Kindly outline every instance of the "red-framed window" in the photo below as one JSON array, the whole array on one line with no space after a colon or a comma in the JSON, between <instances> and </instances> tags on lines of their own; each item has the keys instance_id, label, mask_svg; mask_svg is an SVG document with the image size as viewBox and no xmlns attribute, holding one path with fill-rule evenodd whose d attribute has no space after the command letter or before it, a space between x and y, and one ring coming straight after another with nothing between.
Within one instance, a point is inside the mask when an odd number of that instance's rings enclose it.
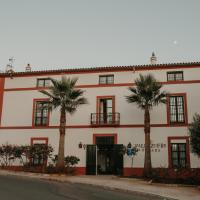
<instances>
[{"instance_id":1,"label":"red-framed window","mask_svg":"<svg viewBox=\"0 0 200 200\"><path fill-rule=\"evenodd\" d=\"M167 72L167 81L183 81L184 80L183 71L169 71L171 72Z\"/></svg>"},{"instance_id":2,"label":"red-framed window","mask_svg":"<svg viewBox=\"0 0 200 200\"><path fill-rule=\"evenodd\" d=\"M186 93L177 93L175 94L169 94L167 97L167 118L168 124L174 125L179 124L188 124L187 107L187 100Z\"/></svg>"},{"instance_id":3,"label":"red-framed window","mask_svg":"<svg viewBox=\"0 0 200 200\"><path fill-rule=\"evenodd\" d=\"M37 85L36 83L37 87L49 87L51 82L52 81L48 78L41 78L37 79Z\"/></svg>"},{"instance_id":4,"label":"red-framed window","mask_svg":"<svg viewBox=\"0 0 200 200\"><path fill-rule=\"evenodd\" d=\"M49 122L50 114L48 104L49 106L49 99L34 99L33 102L33 113L32 126L37 127L49 126Z\"/></svg>"},{"instance_id":5,"label":"red-framed window","mask_svg":"<svg viewBox=\"0 0 200 200\"><path fill-rule=\"evenodd\" d=\"M108 124L113 122L114 120L115 122L115 96L97 96L97 101L96 106L97 106L96 110L97 116L97 121L99 121L101 125L102 124Z\"/></svg>"},{"instance_id":6,"label":"red-framed window","mask_svg":"<svg viewBox=\"0 0 200 200\"><path fill-rule=\"evenodd\" d=\"M169 168L179 169L182 168L190 168L190 161L189 144L189 137L187 136L181 136L177 137L168 137L168 151L169 161L168 159L169 164Z\"/></svg>"},{"instance_id":7,"label":"red-framed window","mask_svg":"<svg viewBox=\"0 0 200 200\"><path fill-rule=\"evenodd\" d=\"M115 110L115 96L97 96L97 113L106 112L113 112L114 114Z\"/></svg>"},{"instance_id":8,"label":"red-framed window","mask_svg":"<svg viewBox=\"0 0 200 200\"><path fill-rule=\"evenodd\" d=\"M46 137L33 137L35 138L31 138L31 143L32 147L33 145L37 148L39 146L48 145L48 138ZM42 154L37 154L39 155L34 155L34 156L31 160L32 165L37 166L42 166L47 164L47 161Z\"/></svg>"},{"instance_id":9,"label":"red-framed window","mask_svg":"<svg viewBox=\"0 0 200 200\"><path fill-rule=\"evenodd\" d=\"M99 84L101 85L104 84L102 85L109 84L114 84L114 75L112 74L108 74L110 75L100 75L99 78Z\"/></svg>"}]
</instances>

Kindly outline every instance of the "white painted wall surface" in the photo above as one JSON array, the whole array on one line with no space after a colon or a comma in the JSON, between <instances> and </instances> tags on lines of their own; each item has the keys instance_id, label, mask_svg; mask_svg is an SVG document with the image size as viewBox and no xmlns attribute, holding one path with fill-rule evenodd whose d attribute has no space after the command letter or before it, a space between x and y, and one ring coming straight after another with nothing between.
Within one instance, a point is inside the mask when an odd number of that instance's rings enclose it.
<instances>
[{"instance_id":1,"label":"white painted wall surface","mask_svg":"<svg viewBox=\"0 0 200 200\"><path fill-rule=\"evenodd\" d=\"M86 165L86 150L82 148L81 150L78 146L79 143L82 142L82 144L93 144L93 134L117 134L118 144L126 145L130 142L133 144L144 144L144 135L143 128L100 128L96 129L83 128L79 129L66 129L65 148L65 155L72 155L76 156L80 158L80 163L76 166L85 167ZM49 144L51 144L54 149L54 153L57 154L58 149L59 133L58 129L37 129L22 129L20 130L0 130L0 143L3 144L7 143L12 144L30 144L32 137L47 137L49 140ZM187 128L182 127L178 128L174 127L168 128L151 128L151 137L152 143L161 143L166 144L165 148L160 149L160 152L152 152L152 167L168 167L168 142L167 138L170 136L187 136ZM144 161L144 152L139 151L134 158L133 162L133 166L131 158L126 155L124 157L124 167L135 167L142 168ZM196 156L190 153L190 159L192 168L200 167L200 159Z\"/></svg>"},{"instance_id":2,"label":"white painted wall surface","mask_svg":"<svg viewBox=\"0 0 200 200\"><path fill-rule=\"evenodd\" d=\"M89 104L80 106L77 110L77 112L70 116L67 116L67 125L90 125L90 113L96 113L96 96L115 96L115 111L120 113L121 117L120 124L143 124L144 117L144 113L134 104L130 104L126 102L125 96L130 94L126 86L121 87L109 87L94 88L84 88L85 92L85 96L88 100ZM36 90L29 90L27 91L5 91L4 96L3 108L2 115L2 126L31 126L32 122L33 104L33 99L41 98L45 98L47 97ZM166 85L162 88L170 93L186 93L187 97L187 101L188 117L190 123L195 112L200 113L200 108L199 104L200 100L200 95L199 91L200 83L196 83L194 84L186 84ZM160 105L152 109L151 114L151 124L167 124L167 110L166 105ZM59 109L52 112L50 118L50 125L59 125Z\"/></svg>"},{"instance_id":3,"label":"white painted wall surface","mask_svg":"<svg viewBox=\"0 0 200 200\"><path fill-rule=\"evenodd\" d=\"M167 81L167 77L166 73L170 71L184 71L184 80L188 81L189 80L199 80L200 68L186 68L180 69L182 68L178 69L165 69L142 71L136 71L135 73L131 71L127 71L115 72L114 73L110 72L89 73L77 74L71 74L63 73L60 75L51 75L52 78L60 79L61 76L64 75L70 78L74 77L78 78L78 80L77 84L80 85L94 85L99 84L99 75L103 75L114 74L114 82L117 83L130 83L134 82L135 78L139 77L139 74L149 74L149 73L153 74L158 81L166 82ZM12 78L14 79L8 78L6 78L5 85L5 89L14 88L29 88L36 87L37 79L43 78L47 78L50 76L48 75L42 75L44 76L16 77Z\"/></svg>"},{"instance_id":4,"label":"white painted wall surface","mask_svg":"<svg viewBox=\"0 0 200 200\"><path fill-rule=\"evenodd\" d=\"M67 115L67 125L90 125L90 113L96 113L96 96L115 96L115 110L120 113L120 125L143 124L144 122L144 112L138 109L136 105L128 104L126 101L125 96L130 94L125 85L120 87L110 87L84 88L85 92L85 96L88 100L90 104L81 106L74 115L71 116ZM122 128L118 127L112 128L105 127L103 128L82 128L66 129L66 155L74 155L80 157L80 162L77 166L85 166L86 160L86 150L77 148L80 141L84 144L92 144L93 140L93 134L99 134L117 133L118 137L118 143L126 145L130 142L133 144L144 144L144 137L143 128ZM38 98L47 98L42 94L41 94L36 90L29 90L25 91L5 91L4 94L1 127L27 126L32 127L33 99ZM0 145L8 142L11 144L30 144L31 137L49 137L49 144L51 144L57 154L59 135L58 129L22 129L0 129ZM168 143L167 138L170 136L188 136L188 132L186 127L156 127L151 129L151 138L154 143L165 143L167 147L160 152L152 153L152 161L153 167L168 167ZM108 74L114 74L115 78L115 83L132 83L139 74L140 73L144 74L151 73L160 81L164 82L167 80L166 71L181 71L182 69L177 70L156 70L142 71L134 73L130 72L100 73L78 74L67 76L70 77L79 77L78 85L93 85L98 84L99 79L99 75ZM200 108L199 104L200 100L200 83L195 83L193 84L174 84L164 85L163 89L171 93L187 93L187 99L188 119L190 123L195 112L200 113ZM36 87L36 82L37 78L48 77L48 76L32 77L15 77L12 79L6 77L5 86L6 89L13 88L23 88ZM167 118L166 105L161 105L151 110L151 124L167 124ZM200 80L199 76L200 72L200 68L192 68L190 69L184 69L184 80ZM144 159L144 152L138 152L137 156L134 157L133 167L143 167ZM50 118L50 126L55 126L59 125L59 110L52 112ZM200 167L200 159L190 153L191 167ZM131 159L125 155L124 163L124 167L131 167ZM50 76L56 78L60 78L62 76Z\"/></svg>"}]
</instances>

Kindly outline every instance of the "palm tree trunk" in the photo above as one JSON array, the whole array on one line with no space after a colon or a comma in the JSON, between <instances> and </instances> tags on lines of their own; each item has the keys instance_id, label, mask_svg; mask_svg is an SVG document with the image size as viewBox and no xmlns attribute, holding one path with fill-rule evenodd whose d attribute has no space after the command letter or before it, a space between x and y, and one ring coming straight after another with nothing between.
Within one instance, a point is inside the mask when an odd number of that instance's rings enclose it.
<instances>
[{"instance_id":1,"label":"palm tree trunk","mask_svg":"<svg viewBox=\"0 0 200 200\"><path fill-rule=\"evenodd\" d=\"M146 177L150 177L151 175L152 168L151 159L151 149L150 144L151 146L150 141L150 114L149 109L146 105L145 109L144 120L144 124L145 140L145 153L144 170L144 176Z\"/></svg>"},{"instance_id":2,"label":"palm tree trunk","mask_svg":"<svg viewBox=\"0 0 200 200\"><path fill-rule=\"evenodd\" d=\"M64 163L64 155L65 139L65 132L66 118L66 114L64 106L62 108L61 106L60 122L59 133L60 131L59 147L58 154L58 158L56 166L59 171L64 171L65 164Z\"/></svg>"}]
</instances>

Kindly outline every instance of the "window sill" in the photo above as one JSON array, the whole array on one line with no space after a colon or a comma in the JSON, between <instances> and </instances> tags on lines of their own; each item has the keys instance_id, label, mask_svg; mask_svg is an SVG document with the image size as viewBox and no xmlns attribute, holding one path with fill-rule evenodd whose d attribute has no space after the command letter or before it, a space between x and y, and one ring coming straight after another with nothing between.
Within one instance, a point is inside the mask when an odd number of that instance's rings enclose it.
<instances>
[{"instance_id":1,"label":"window sill","mask_svg":"<svg viewBox=\"0 0 200 200\"><path fill-rule=\"evenodd\" d=\"M45 86L47 87L43 86L39 87L40 86L36 86L36 89L40 90L43 89L49 89L51 87L49 86Z\"/></svg>"},{"instance_id":2,"label":"window sill","mask_svg":"<svg viewBox=\"0 0 200 200\"><path fill-rule=\"evenodd\" d=\"M113 127L120 126L120 124L118 123L114 124L91 124L92 127Z\"/></svg>"},{"instance_id":3,"label":"window sill","mask_svg":"<svg viewBox=\"0 0 200 200\"><path fill-rule=\"evenodd\" d=\"M39 126L36 125L31 126L34 128L48 128L50 126L48 125L37 125Z\"/></svg>"},{"instance_id":4,"label":"window sill","mask_svg":"<svg viewBox=\"0 0 200 200\"><path fill-rule=\"evenodd\" d=\"M99 83L99 85L104 86L110 85L114 85L114 83L109 83L103 84Z\"/></svg>"},{"instance_id":5,"label":"window sill","mask_svg":"<svg viewBox=\"0 0 200 200\"><path fill-rule=\"evenodd\" d=\"M169 123L168 125L173 127L174 126L187 126L189 124L184 122L185 123L180 123L176 122L178 123Z\"/></svg>"},{"instance_id":6,"label":"window sill","mask_svg":"<svg viewBox=\"0 0 200 200\"><path fill-rule=\"evenodd\" d=\"M184 83L184 80L177 80L171 81L167 80L167 83L173 84Z\"/></svg>"}]
</instances>

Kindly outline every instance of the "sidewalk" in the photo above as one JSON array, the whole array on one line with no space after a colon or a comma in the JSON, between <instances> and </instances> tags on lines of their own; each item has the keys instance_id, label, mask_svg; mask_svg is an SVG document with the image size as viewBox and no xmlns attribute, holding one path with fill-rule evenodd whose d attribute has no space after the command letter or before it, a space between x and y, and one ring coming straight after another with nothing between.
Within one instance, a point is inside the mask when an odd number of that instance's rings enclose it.
<instances>
[{"instance_id":1,"label":"sidewalk","mask_svg":"<svg viewBox=\"0 0 200 200\"><path fill-rule=\"evenodd\" d=\"M79 183L100 186L106 188L112 189L116 189L128 191L139 192L151 194L165 197L174 199L185 200L199 200L200 198L200 188L198 187L186 186L175 185L159 184L155 183L151 184L145 181L137 179L129 178L121 178L114 176L73 176L59 175L39 174L23 172L15 172L3 170L0 170L0 175L14 175L23 177L27 177L41 179L56 181L63 182Z\"/></svg>"}]
</instances>

